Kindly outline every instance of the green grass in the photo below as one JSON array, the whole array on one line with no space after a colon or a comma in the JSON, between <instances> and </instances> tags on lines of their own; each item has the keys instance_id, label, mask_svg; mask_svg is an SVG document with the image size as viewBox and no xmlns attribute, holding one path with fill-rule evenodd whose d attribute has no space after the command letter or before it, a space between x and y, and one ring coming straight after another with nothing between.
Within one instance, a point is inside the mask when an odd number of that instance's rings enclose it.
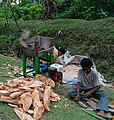
<instances>
[{"instance_id":1,"label":"green grass","mask_svg":"<svg viewBox=\"0 0 114 120\"><path fill-rule=\"evenodd\" d=\"M11 69L12 68L15 66L19 66L21 69L22 63L22 61L20 60L9 57L4 56L0 54L0 82L7 82L5 81L13 78L8 78L3 76L8 76L8 72L12 72ZM5 65L7 61L10 65L11 63L11 66L10 66ZM15 77L14 76L14 78L15 78Z\"/></svg>"},{"instance_id":2,"label":"green grass","mask_svg":"<svg viewBox=\"0 0 114 120\"><path fill-rule=\"evenodd\" d=\"M68 90L75 86L72 86L63 84L59 87L57 87L53 90L60 95L61 99L61 101L57 102L51 102L50 106L50 110L49 112L45 112L42 116L41 120L97 120L97 119L89 115L81 110L81 108L76 102L69 98L67 94ZM5 120L19 120L19 119L15 114L13 111L14 110L5 103L1 102L0 103L0 119ZM4 67L4 63L8 62L12 64L12 66L19 65L21 68L22 64L22 60L18 60L4 56L0 54L0 67ZM3 68L0 72L3 72L0 75L0 82L6 82L4 81L8 80L12 78L8 78L2 77L2 76L8 73L7 69ZM113 100L114 98L114 91L112 90L107 89L109 88L103 87L103 89L108 91L109 95L109 100Z\"/></svg>"}]
</instances>

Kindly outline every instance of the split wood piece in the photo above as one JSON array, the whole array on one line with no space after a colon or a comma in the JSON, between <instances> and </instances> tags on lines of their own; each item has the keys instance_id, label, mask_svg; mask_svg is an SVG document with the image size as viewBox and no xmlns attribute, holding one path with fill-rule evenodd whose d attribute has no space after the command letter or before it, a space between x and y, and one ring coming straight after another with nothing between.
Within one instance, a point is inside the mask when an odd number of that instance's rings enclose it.
<instances>
[{"instance_id":1,"label":"split wood piece","mask_svg":"<svg viewBox=\"0 0 114 120\"><path fill-rule=\"evenodd\" d=\"M34 91L32 89L27 86L22 86L24 87L17 87L21 90L24 90L29 92Z\"/></svg>"},{"instance_id":2,"label":"split wood piece","mask_svg":"<svg viewBox=\"0 0 114 120\"><path fill-rule=\"evenodd\" d=\"M108 103L109 107L114 109L114 101L109 101Z\"/></svg>"},{"instance_id":3,"label":"split wood piece","mask_svg":"<svg viewBox=\"0 0 114 120\"><path fill-rule=\"evenodd\" d=\"M35 120L39 120L42 116L42 115L44 112L44 107L41 101L39 105L38 103L37 107L36 105L34 109L34 115L33 113L34 119Z\"/></svg>"},{"instance_id":4,"label":"split wood piece","mask_svg":"<svg viewBox=\"0 0 114 120\"><path fill-rule=\"evenodd\" d=\"M32 114L34 114L34 110L28 110L27 113Z\"/></svg>"},{"instance_id":5,"label":"split wood piece","mask_svg":"<svg viewBox=\"0 0 114 120\"><path fill-rule=\"evenodd\" d=\"M22 108L14 108L14 111L20 119L21 120L34 120L30 115L24 112Z\"/></svg>"},{"instance_id":6,"label":"split wood piece","mask_svg":"<svg viewBox=\"0 0 114 120\"><path fill-rule=\"evenodd\" d=\"M97 103L91 100L88 100L87 103L89 106L95 110L96 108Z\"/></svg>"},{"instance_id":7,"label":"split wood piece","mask_svg":"<svg viewBox=\"0 0 114 120\"><path fill-rule=\"evenodd\" d=\"M19 82L19 80L17 79L13 79L15 80L9 80L6 84L11 87L15 87L18 86Z\"/></svg>"},{"instance_id":8,"label":"split wood piece","mask_svg":"<svg viewBox=\"0 0 114 120\"><path fill-rule=\"evenodd\" d=\"M90 107L86 105L81 101L77 101L77 102L81 107L85 108L89 108Z\"/></svg>"},{"instance_id":9,"label":"split wood piece","mask_svg":"<svg viewBox=\"0 0 114 120\"><path fill-rule=\"evenodd\" d=\"M22 104L24 112L27 112L29 109L32 103L32 96L30 92L26 92L28 93L23 93L21 96L21 98L18 103L21 104Z\"/></svg>"},{"instance_id":10,"label":"split wood piece","mask_svg":"<svg viewBox=\"0 0 114 120\"><path fill-rule=\"evenodd\" d=\"M11 97L1 96L0 99L0 101L5 102L16 104L18 104L18 99L12 99Z\"/></svg>"},{"instance_id":11,"label":"split wood piece","mask_svg":"<svg viewBox=\"0 0 114 120\"><path fill-rule=\"evenodd\" d=\"M8 96L10 93L9 91L5 90L0 90L0 95Z\"/></svg>"},{"instance_id":12,"label":"split wood piece","mask_svg":"<svg viewBox=\"0 0 114 120\"><path fill-rule=\"evenodd\" d=\"M39 80L47 85L51 86L53 89L55 87L55 83L52 79L47 77L40 74L37 74L35 77L35 79L39 79Z\"/></svg>"},{"instance_id":13,"label":"split wood piece","mask_svg":"<svg viewBox=\"0 0 114 120\"><path fill-rule=\"evenodd\" d=\"M52 89L51 88L50 98L51 96L50 100L53 101L57 101L61 100L60 96L58 94L54 93Z\"/></svg>"},{"instance_id":14,"label":"split wood piece","mask_svg":"<svg viewBox=\"0 0 114 120\"><path fill-rule=\"evenodd\" d=\"M33 101L34 113L33 114L34 118L33 116L34 120L38 120L40 117L41 119L41 117L44 112L44 107L41 101L40 100L39 91L35 89L34 90L32 94Z\"/></svg>"},{"instance_id":15,"label":"split wood piece","mask_svg":"<svg viewBox=\"0 0 114 120\"><path fill-rule=\"evenodd\" d=\"M37 81L35 80L32 84L27 87L31 88L35 88L43 86L44 83L38 80Z\"/></svg>"},{"instance_id":16,"label":"split wood piece","mask_svg":"<svg viewBox=\"0 0 114 120\"><path fill-rule=\"evenodd\" d=\"M14 92L19 91L19 88L15 87L13 87L5 86L5 90L9 91L10 93Z\"/></svg>"},{"instance_id":17,"label":"split wood piece","mask_svg":"<svg viewBox=\"0 0 114 120\"><path fill-rule=\"evenodd\" d=\"M0 90L4 90L5 88L3 83L0 83Z\"/></svg>"},{"instance_id":18,"label":"split wood piece","mask_svg":"<svg viewBox=\"0 0 114 120\"><path fill-rule=\"evenodd\" d=\"M34 80L28 81L24 80L23 79L19 85L22 84L26 86L28 86L34 83Z\"/></svg>"},{"instance_id":19,"label":"split wood piece","mask_svg":"<svg viewBox=\"0 0 114 120\"><path fill-rule=\"evenodd\" d=\"M40 102L40 98L39 91L37 89L33 89L35 90L32 92L33 103L33 107L35 107L35 106L40 104L41 100Z\"/></svg>"},{"instance_id":20,"label":"split wood piece","mask_svg":"<svg viewBox=\"0 0 114 120\"><path fill-rule=\"evenodd\" d=\"M98 103L100 101L98 99L94 98L90 98L90 100L94 100L93 101Z\"/></svg>"},{"instance_id":21,"label":"split wood piece","mask_svg":"<svg viewBox=\"0 0 114 120\"><path fill-rule=\"evenodd\" d=\"M43 93L43 98L44 108L48 111L49 111L50 99L51 86L45 86L44 95Z\"/></svg>"},{"instance_id":22,"label":"split wood piece","mask_svg":"<svg viewBox=\"0 0 114 120\"><path fill-rule=\"evenodd\" d=\"M18 78L20 82L21 80L24 81L33 81L35 79L31 78Z\"/></svg>"},{"instance_id":23,"label":"split wood piece","mask_svg":"<svg viewBox=\"0 0 114 120\"><path fill-rule=\"evenodd\" d=\"M110 111L113 115L114 113L114 109L110 108L107 109L109 109L109 113Z\"/></svg>"},{"instance_id":24,"label":"split wood piece","mask_svg":"<svg viewBox=\"0 0 114 120\"><path fill-rule=\"evenodd\" d=\"M21 90L21 91L11 93L9 96L12 98L14 98L18 97L25 92Z\"/></svg>"},{"instance_id":25,"label":"split wood piece","mask_svg":"<svg viewBox=\"0 0 114 120\"><path fill-rule=\"evenodd\" d=\"M18 106L10 103L8 103L9 106L14 108L18 108Z\"/></svg>"}]
</instances>

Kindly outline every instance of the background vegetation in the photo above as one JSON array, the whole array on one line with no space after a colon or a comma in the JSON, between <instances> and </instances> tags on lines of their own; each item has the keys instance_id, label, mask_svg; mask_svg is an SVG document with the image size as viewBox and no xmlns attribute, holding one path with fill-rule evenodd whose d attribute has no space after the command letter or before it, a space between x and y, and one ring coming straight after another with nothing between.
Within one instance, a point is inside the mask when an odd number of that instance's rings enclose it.
<instances>
[{"instance_id":1,"label":"background vegetation","mask_svg":"<svg viewBox=\"0 0 114 120\"><path fill-rule=\"evenodd\" d=\"M92 20L105 18L109 17L113 17L114 15L114 0L94 0L96 1L90 0L69 0L55 0L57 8L57 18L64 18L81 19ZM5 19L4 13L6 14L7 18L13 18L12 13L13 12L16 18L16 19L21 20L26 20L41 19L43 16L43 11L44 7L43 0L36 1L34 0L21 0L21 1L20 4L14 4L16 0L11 0L12 5L13 3L11 10L9 4L7 4L6 0L5 0L1 3L0 14L0 19Z\"/></svg>"},{"instance_id":2,"label":"background vegetation","mask_svg":"<svg viewBox=\"0 0 114 120\"><path fill-rule=\"evenodd\" d=\"M28 29L32 32L31 36L41 35L42 36L50 36L54 38L54 44L63 47L71 52L72 55L78 54L83 55L85 55L93 59L96 65L98 70L103 74L106 79L110 81L114 80L114 18L106 18L108 19L104 19L89 21L78 19L60 19L44 21L40 20L21 21L19 22L18 23L21 29L21 30ZM21 31L20 33L16 27L14 20L13 23L12 21L10 27L6 27L4 22L3 20L0 24L0 46L1 52L8 51L5 53L10 54L12 50L13 52L17 53L19 42L21 39Z\"/></svg>"}]
</instances>

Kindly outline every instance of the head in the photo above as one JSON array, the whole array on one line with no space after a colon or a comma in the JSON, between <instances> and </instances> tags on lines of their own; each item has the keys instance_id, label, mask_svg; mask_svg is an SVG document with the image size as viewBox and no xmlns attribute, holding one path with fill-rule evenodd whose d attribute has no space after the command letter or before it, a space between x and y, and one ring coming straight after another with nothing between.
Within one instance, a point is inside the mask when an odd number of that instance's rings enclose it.
<instances>
[{"instance_id":1,"label":"head","mask_svg":"<svg viewBox=\"0 0 114 120\"><path fill-rule=\"evenodd\" d=\"M64 55L66 51L65 50L65 49L60 47L56 47L56 48L58 51L58 56Z\"/></svg>"},{"instance_id":2,"label":"head","mask_svg":"<svg viewBox=\"0 0 114 120\"><path fill-rule=\"evenodd\" d=\"M81 61L81 63L80 63L83 70L86 74L89 74L91 72L91 68L93 65L93 63L91 59L87 58L83 58Z\"/></svg>"}]
</instances>

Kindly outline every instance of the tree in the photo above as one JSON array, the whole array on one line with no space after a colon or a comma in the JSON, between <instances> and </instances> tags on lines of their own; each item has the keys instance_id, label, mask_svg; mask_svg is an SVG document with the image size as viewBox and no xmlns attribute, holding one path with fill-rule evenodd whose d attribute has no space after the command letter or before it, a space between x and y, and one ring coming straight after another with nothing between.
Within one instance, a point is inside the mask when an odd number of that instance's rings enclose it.
<instances>
[{"instance_id":1,"label":"tree","mask_svg":"<svg viewBox=\"0 0 114 120\"><path fill-rule=\"evenodd\" d=\"M54 19L56 15L56 5L54 0L44 0L44 19Z\"/></svg>"}]
</instances>

